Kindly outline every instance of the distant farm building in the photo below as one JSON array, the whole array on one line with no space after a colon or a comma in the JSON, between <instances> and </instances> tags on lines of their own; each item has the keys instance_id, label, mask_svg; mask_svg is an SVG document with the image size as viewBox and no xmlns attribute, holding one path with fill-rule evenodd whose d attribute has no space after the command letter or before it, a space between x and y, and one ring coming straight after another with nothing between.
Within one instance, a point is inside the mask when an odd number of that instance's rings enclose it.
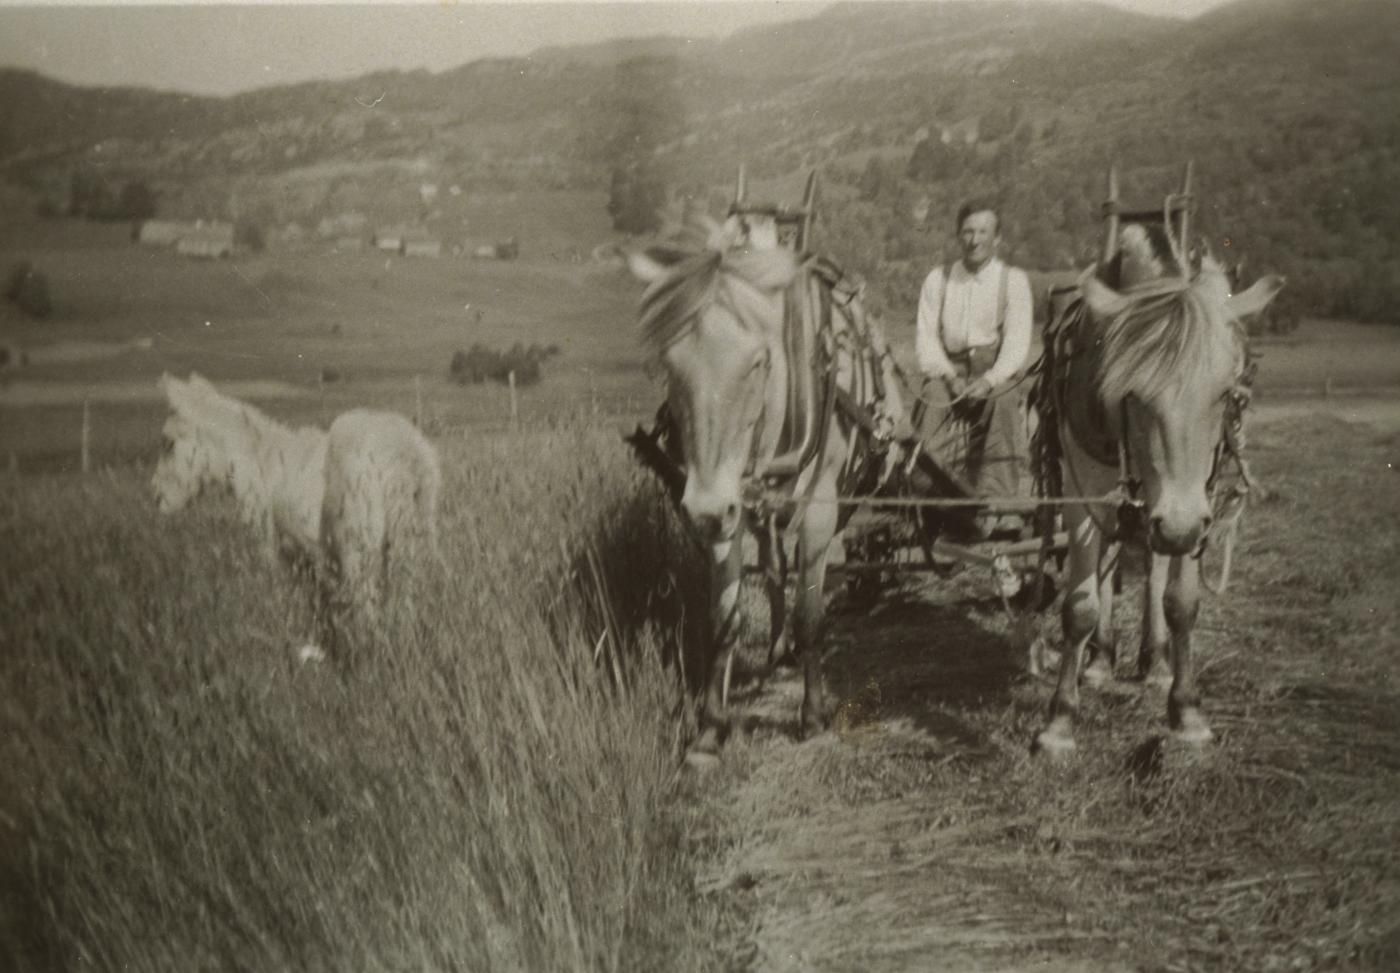
<instances>
[{"instance_id":1,"label":"distant farm building","mask_svg":"<svg viewBox=\"0 0 1400 973\"><path fill-rule=\"evenodd\" d=\"M378 229L374 235L373 245L378 249L407 256L422 257L440 257L442 253L442 242L431 235L426 228L413 226L391 226Z\"/></svg>"},{"instance_id":2,"label":"distant farm building","mask_svg":"<svg viewBox=\"0 0 1400 973\"><path fill-rule=\"evenodd\" d=\"M397 253L402 251L404 239L405 229L401 227L384 227L376 230L373 237L373 245L378 249Z\"/></svg>"},{"instance_id":3,"label":"distant farm building","mask_svg":"<svg viewBox=\"0 0 1400 973\"><path fill-rule=\"evenodd\" d=\"M439 258L442 254L442 241L429 237L416 238L405 238L402 251L405 256Z\"/></svg>"},{"instance_id":4,"label":"distant farm building","mask_svg":"<svg viewBox=\"0 0 1400 973\"><path fill-rule=\"evenodd\" d=\"M142 245L160 247L173 247L177 253L185 256L214 258L231 256L234 246L234 227L230 224L217 221L197 220L193 222L162 220L147 220L142 223L136 235L137 241Z\"/></svg>"},{"instance_id":5,"label":"distant farm building","mask_svg":"<svg viewBox=\"0 0 1400 973\"><path fill-rule=\"evenodd\" d=\"M231 256L234 246L234 227L230 224L215 221L207 223L198 223L191 229L181 235L176 244L176 252L181 255L198 258L213 259Z\"/></svg>"},{"instance_id":6,"label":"distant farm building","mask_svg":"<svg viewBox=\"0 0 1400 973\"><path fill-rule=\"evenodd\" d=\"M356 212L348 212L336 215L324 217L318 223L316 232L320 238L329 240L350 236L362 236L368 225L368 218L363 214Z\"/></svg>"},{"instance_id":7,"label":"distant farm building","mask_svg":"<svg viewBox=\"0 0 1400 973\"><path fill-rule=\"evenodd\" d=\"M519 247L518 242L513 236L505 240L491 244L479 245L472 250L472 256L477 259L512 260L519 257Z\"/></svg>"},{"instance_id":8,"label":"distant farm building","mask_svg":"<svg viewBox=\"0 0 1400 973\"><path fill-rule=\"evenodd\" d=\"M141 223L137 236L137 241L143 245L154 246L174 246L182 234L193 229L192 224L177 221L148 219Z\"/></svg>"}]
</instances>

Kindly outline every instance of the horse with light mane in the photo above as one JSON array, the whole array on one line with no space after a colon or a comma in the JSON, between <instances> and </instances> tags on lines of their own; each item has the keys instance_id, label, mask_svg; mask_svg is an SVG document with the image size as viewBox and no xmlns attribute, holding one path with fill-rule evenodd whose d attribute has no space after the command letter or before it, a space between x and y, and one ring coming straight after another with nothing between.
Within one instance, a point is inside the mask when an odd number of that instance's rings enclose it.
<instances>
[{"instance_id":1,"label":"horse with light mane","mask_svg":"<svg viewBox=\"0 0 1400 973\"><path fill-rule=\"evenodd\" d=\"M782 573L771 566L784 561L779 530L797 535L797 572L794 647L804 672L799 734L820 730L831 716L820 665L824 582L829 547L851 509L838 503L839 496L872 488L886 469L871 446L870 416L903 416L884 343L874 322L866 322L855 295L844 304L831 298L832 285L813 264L778 246L773 221L745 213L713 226L703 248L659 248L627 255L631 271L647 284L639 315L643 344L663 367L683 481L678 500L685 519L710 556L710 650L704 666L701 729L689 752L691 761L709 759L718 749L727 724L721 669L727 672L737 634L744 529L755 534L768 583L774 643L782 639L785 613ZM812 339L820 315L825 338ZM809 345L793 345L805 333Z\"/></svg>"},{"instance_id":2,"label":"horse with light mane","mask_svg":"<svg viewBox=\"0 0 1400 973\"><path fill-rule=\"evenodd\" d=\"M187 383L166 374L159 381L173 412L163 427L163 451L151 482L161 513L179 512L209 487L231 491L244 521L260 535L269 560L311 565L318 570L317 626L325 625L332 598L341 597L374 605L387 589L391 552L408 551L420 537L436 553L437 507L441 476L436 450L408 419L393 413L356 409L336 417L328 432L312 427L290 428L251 405L220 393L210 382L193 372Z\"/></svg>"},{"instance_id":3,"label":"horse with light mane","mask_svg":"<svg viewBox=\"0 0 1400 973\"><path fill-rule=\"evenodd\" d=\"M1149 683L1168 686L1168 719L1173 738L1197 747L1213 738L1200 706L1192 655L1192 631L1198 611L1202 555L1212 524L1211 485L1217 471L1231 401L1248 362L1244 319L1263 310L1283 286L1281 277L1263 278L1243 294L1231 295L1225 272L1208 254L1195 274L1185 270L1162 227L1130 224L1122 228L1112 269L1118 290L1089 273L1081 279L1079 314L1047 341L1048 370L1039 397L1042 427L1057 435L1060 483L1068 496L1107 498L1065 506L1065 525L1069 538L1069 570L1062 617L1066 646L1046 725L1033 742L1036 751L1058 756L1072 751L1079 681L1086 648L1090 657L1082 678L1095 686L1112 678L1116 657L1111 607L1120 545L1133 532L1120 523L1120 507L1108 498L1128 483L1135 484L1150 554L1137 671Z\"/></svg>"}]
</instances>

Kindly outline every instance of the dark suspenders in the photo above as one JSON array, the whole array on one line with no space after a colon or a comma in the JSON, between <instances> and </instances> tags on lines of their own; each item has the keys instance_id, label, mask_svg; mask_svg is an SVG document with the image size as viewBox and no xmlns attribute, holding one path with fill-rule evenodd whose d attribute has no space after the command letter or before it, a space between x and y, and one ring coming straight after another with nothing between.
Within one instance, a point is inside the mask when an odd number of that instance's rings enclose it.
<instances>
[{"instance_id":1,"label":"dark suspenders","mask_svg":"<svg viewBox=\"0 0 1400 973\"><path fill-rule=\"evenodd\" d=\"M996 311L996 325L998 332L998 346L1004 333L1008 304L1009 272L1011 267L1003 261L1000 277ZM942 330L945 325L944 317L947 296L952 270L955 262L943 266L943 285L940 296L939 323L940 340L942 340ZM947 353L946 341L943 349Z\"/></svg>"}]
</instances>

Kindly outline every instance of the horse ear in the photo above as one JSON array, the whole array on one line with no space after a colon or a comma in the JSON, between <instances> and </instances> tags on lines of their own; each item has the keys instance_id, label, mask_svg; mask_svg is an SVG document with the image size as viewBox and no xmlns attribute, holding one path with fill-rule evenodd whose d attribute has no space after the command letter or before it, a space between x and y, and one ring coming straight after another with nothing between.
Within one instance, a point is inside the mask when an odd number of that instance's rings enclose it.
<instances>
[{"instance_id":1,"label":"horse ear","mask_svg":"<svg viewBox=\"0 0 1400 973\"><path fill-rule=\"evenodd\" d=\"M1285 278L1278 275L1268 275L1259 279L1245 291L1231 296L1228 300L1227 305L1230 315L1238 321L1261 313L1281 290L1285 283Z\"/></svg>"},{"instance_id":2,"label":"horse ear","mask_svg":"<svg viewBox=\"0 0 1400 973\"><path fill-rule=\"evenodd\" d=\"M163 373L160 378L158 384L172 409L178 413L188 413L193 406L190 385L167 373Z\"/></svg>"},{"instance_id":3,"label":"horse ear","mask_svg":"<svg viewBox=\"0 0 1400 973\"><path fill-rule=\"evenodd\" d=\"M1120 294L1090 273L1081 279L1080 285L1086 304L1095 317L1107 319L1117 317L1130 305L1130 299Z\"/></svg>"},{"instance_id":4,"label":"horse ear","mask_svg":"<svg viewBox=\"0 0 1400 973\"><path fill-rule=\"evenodd\" d=\"M796 276L802 267L795 254L785 249L757 250L743 260L749 265L746 274L749 280L761 290L776 291L786 288Z\"/></svg>"}]
</instances>

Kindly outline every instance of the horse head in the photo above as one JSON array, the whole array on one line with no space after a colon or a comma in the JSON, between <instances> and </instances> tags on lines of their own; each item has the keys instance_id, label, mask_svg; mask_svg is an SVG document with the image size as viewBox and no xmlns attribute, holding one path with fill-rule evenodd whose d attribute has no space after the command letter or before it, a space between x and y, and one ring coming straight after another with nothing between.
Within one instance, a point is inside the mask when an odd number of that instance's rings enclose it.
<instances>
[{"instance_id":1,"label":"horse head","mask_svg":"<svg viewBox=\"0 0 1400 973\"><path fill-rule=\"evenodd\" d=\"M742 510L742 481L769 437L757 430L781 424L788 366L782 349L783 291L800 271L796 258L787 250L735 247L739 227L732 218L712 236L711 245L701 251L659 250L629 254L628 263L635 276L649 285L642 299L641 324L644 342L663 366L668 379L668 401L680 435L686 478L681 505L701 540L712 545L728 545L739 528Z\"/></svg>"},{"instance_id":2,"label":"horse head","mask_svg":"<svg viewBox=\"0 0 1400 973\"><path fill-rule=\"evenodd\" d=\"M218 437L211 435L205 415L206 405L205 398L213 386L195 374L186 383L167 374L160 379L160 385L173 411L162 429L162 453L152 478L151 484L160 512L166 514L182 510L208 486L227 480L229 463Z\"/></svg>"},{"instance_id":3,"label":"horse head","mask_svg":"<svg viewBox=\"0 0 1400 973\"><path fill-rule=\"evenodd\" d=\"M1126 451L1130 473L1141 482L1152 549L1162 554L1183 555L1201 549L1212 519L1208 490L1229 399L1247 363L1243 319L1264 309L1282 287L1282 278L1265 278L1242 294L1232 295L1226 274L1210 256L1202 257L1200 270L1187 280L1164 234L1154 235L1139 225L1129 225L1120 233L1119 291L1091 276L1083 284L1086 302L1103 342L1098 391Z\"/></svg>"}]
</instances>

